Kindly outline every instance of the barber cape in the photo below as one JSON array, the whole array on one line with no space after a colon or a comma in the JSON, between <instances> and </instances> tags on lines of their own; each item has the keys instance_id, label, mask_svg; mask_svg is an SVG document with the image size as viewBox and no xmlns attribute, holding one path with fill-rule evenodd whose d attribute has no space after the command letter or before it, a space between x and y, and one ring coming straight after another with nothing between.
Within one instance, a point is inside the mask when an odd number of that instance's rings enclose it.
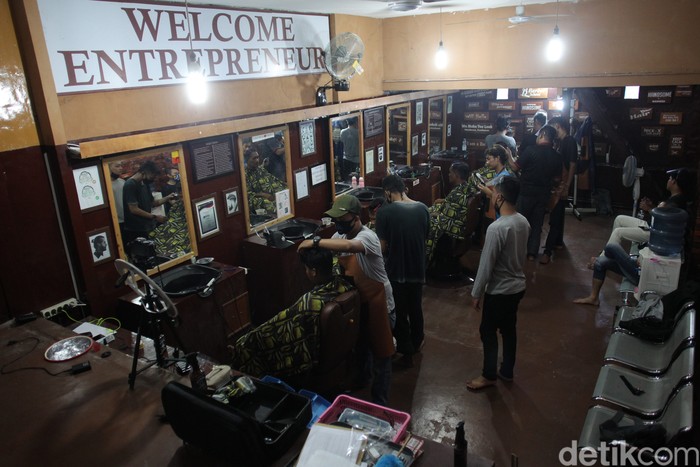
<instances>
[{"instance_id":1,"label":"barber cape","mask_svg":"<svg viewBox=\"0 0 700 467\"><path fill-rule=\"evenodd\" d=\"M326 304L341 294L352 289L353 285L342 277L334 276L330 282L317 286L301 297L292 305L239 339L234 346L233 366L240 371L253 376L272 375L279 377L289 376L308 372L318 360L319 352L319 319L320 313Z\"/></svg>"}]
</instances>

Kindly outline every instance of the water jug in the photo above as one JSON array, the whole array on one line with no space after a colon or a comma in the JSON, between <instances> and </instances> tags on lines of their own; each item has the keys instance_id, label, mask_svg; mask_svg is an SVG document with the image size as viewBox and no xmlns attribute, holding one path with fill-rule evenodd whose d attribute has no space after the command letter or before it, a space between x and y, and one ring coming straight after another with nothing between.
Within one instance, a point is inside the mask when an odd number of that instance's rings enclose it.
<instances>
[{"instance_id":1,"label":"water jug","mask_svg":"<svg viewBox=\"0 0 700 467\"><path fill-rule=\"evenodd\" d=\"M658 255L665 256L671 256L681 253L685 242L686 227L688 215L686 211L682 209L673 207L656 207L651 212L652 219L650 233L649 248Z\"/></svg>"}]
</instances>

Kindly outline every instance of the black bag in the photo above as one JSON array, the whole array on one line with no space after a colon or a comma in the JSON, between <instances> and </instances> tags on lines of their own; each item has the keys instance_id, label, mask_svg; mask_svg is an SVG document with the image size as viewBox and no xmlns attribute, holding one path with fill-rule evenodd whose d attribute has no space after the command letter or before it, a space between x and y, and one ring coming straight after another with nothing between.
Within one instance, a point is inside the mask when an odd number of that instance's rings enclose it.
<instances>
[{"instance_id":1,"label":"black bag","mask_svg":"<svg viewBox=\"0 0 700 467\"><path fill-rule=\"evenodd\" d=\"M266 384L256 380L254 383L257 389L255 393L244 396L235 403L224 404L179 383L170 381L162 390L161 397L167 420L179 438L232 465L243 467L256 467L268 465L288 449L311 419L311 403L309 399L298 394L289 392L275 385Z\"/></svg>"},{"instance_id":2,"label":"black bag","mask_svg":"<svg viewBox=\"0 0 700 467\"><path fill-rule=\"evenodd\" d=\"M642 317L629 320L620 321L619 326L631 332L636 336L645 340L657 343L662 343L666 341L673 331L674 325L674 321L662 320L653 316L644 316Z\"/></svg>"},{"instance_id":3,"label":"black bag","mask_svg":"<svg viewBox=\"0 0 700 467\"><path fill-rule=\"evenodd\" d=\"M649 447L653 449L657 449L665 445L667 434L666 429L659 423L644 424L634 418L634 424L630 426L618 426L623 416L623 412L617 412L614 417L600 424L599 428L600 434L600 440L608 442L615 441L624 441L629 444L638 447Z\"/></svg>"}]
</instances>

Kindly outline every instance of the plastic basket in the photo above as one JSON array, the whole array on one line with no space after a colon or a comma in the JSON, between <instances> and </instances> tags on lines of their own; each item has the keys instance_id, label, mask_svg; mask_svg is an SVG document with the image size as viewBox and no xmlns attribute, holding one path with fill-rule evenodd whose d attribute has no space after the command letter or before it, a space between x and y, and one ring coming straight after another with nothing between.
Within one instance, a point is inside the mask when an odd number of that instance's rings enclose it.
<instances>
[{"instance_id":1,"label":"plastic basket","mask_svg":"<svg viewBox=\"0 0 700 467\"><path fill-rule=\"evenodd\" d=\"M319 395L313 392L303 389L298 391L299 394L307 397L311 400L312 406L312 418L308 425L308 428L312 428L311 427L329 407L331 404L326 399Z\"/></svg>"},{"instance_id":2,"label":"plastic basket","mask_svg":"<svg viewBox=\"0 0 700 467\"><path fill-rule=\"evenodd\" d=\"M319 417L318 422L329 424L336 422L343 411L348 408L358 411L389 422L396 431L396 436L391 440L398 443L403 438L405 434L411 419L410 414L398 411L345 395L339 395L325 412Z\"/></svg>"}]
</instances>

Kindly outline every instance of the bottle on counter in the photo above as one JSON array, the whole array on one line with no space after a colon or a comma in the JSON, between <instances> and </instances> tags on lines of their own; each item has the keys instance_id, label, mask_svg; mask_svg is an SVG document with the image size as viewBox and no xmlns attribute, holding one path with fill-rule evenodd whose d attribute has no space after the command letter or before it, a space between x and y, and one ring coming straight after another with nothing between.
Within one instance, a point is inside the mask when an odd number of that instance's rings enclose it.
<instances>
[{"instance_id":1,"label":"bottle on counter","mask_svg":"<svg viewBox=\"0 0 700 467\"><path fill-rule=\"evenodd\" d=\"M454 467L467 467L467 442L465 436L464 425L464 421L460 421L457 425L455 437L454 450Z\"/></svg>"},{"instance_id":2,"label":"bottle on counter","mask_svg":"<svg viewBox=\"0 0 700 467\"><path fill-rule=\"evenodd\" d=\"M198 362L196 353L192 353L187 355L187 360L192 369L190 375L191 387L196 390L204 394L207 393L207 388L206 375L202 371Z\"/></svg>"},{"instance_id":3,"label":"bottle on counter","mask_svg":"<svg viewBox=\"0 0 700 467\"><path fill-rule=\"evenodd\" d=\"M351 186L354 190L355 187L356 189L358 185L357 178L356 176L352 176L351 181Z\"/></svg>"},{"instance_id":4,"label":"bottle on counter","mask_svg":"<svg viewBox=\"0 0 700 467\"><path fill-rule=\"evenodd\" d=\"M358 186L360 188L364 188L365 186L365 182L363 177L359 177Z\"/></svg>"}]
</instances>

